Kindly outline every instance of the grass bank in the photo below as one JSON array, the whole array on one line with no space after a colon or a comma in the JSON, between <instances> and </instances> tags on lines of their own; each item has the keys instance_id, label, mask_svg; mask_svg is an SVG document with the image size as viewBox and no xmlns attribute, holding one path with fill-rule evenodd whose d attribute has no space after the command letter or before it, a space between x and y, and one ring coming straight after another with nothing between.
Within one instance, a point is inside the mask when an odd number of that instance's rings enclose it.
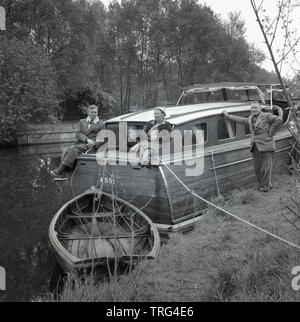
<instances>
[{"instance_id":1,"label":"grass bank","mask_svg":"<svg viewBox=\"0 0 300 322\"><path fill-rule=\"evenodd\" d=\"M68 281L64 291L56 301L98 301L121 301L125 302L148 301L185 301L189 302L216 301L262 301L266 302L287 301L300 301L300 293L293 290L291 284L293 279L292 270L295 266L300 266L300 251L289 246L226 215L209 207L205 217L197 225L193 231L187 234L173 234L168 243L163 246L158 260L142 263L129 274L113 278L110 283L103 282L97 283L90 277L82 281L75 278L75 283L72 278ZM273 191L266 193L260 193L253 189L242 191L234 191L230 199L225 201L220 198L216 201L227 210L254 224L259 226L292 242L300 245L300 231L292 224L297 224L296 218L286 209L286 204L295 209L295 205L290 198L299 199L296 191L293 177L285 175L277 178ZM51 296L47 296L43 301L54 301Z\"/></svg>"}]
</instances>

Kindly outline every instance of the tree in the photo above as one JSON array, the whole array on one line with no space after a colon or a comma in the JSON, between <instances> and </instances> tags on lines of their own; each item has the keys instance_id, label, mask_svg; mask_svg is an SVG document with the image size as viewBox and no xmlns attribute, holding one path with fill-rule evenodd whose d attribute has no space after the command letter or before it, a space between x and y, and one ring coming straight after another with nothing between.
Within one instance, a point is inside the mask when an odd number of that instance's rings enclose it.
<instances>
[{"instance_id":1,"label":"tree","mask_svg":"<svg viewBox=\"0 0 300 322\"><path fill-rule=\"evenodd\" d=\"M44 50L35 44L30 40L18 40L14 38L10 39L1 35L0 40L1 45L0 50L0 113L1 117L0 138L0 145L12 142L16 140L16 131L24 128L30 122L36 122L54 120L58 110L56 84L56 75L49 58L44 51Z\"/></svg>"},{"instance_id":2,"label":"tree","mask_svg":"<svg viewBox=\"0 0 300 322\"><path fill-rule=\"evenodd\" d=\"M278 0L276 4L277 10L275 17L271 17L266 14L266 10L264 8L264 0L258 5L255 0L250 0L259 25L265 40L272 61L277 75L283 89L284 95L286 96L288 104L292 106L293 104L288 93L283 79L281 74L284 64L287 63L292 67L288 59L292 55L297 62L296 53L297 53L296 48L300 41L300 37L296 36L296 30L293 30L292 26L293 20L291 16L293 10L297 3L293 0ZM276 47L276 40L279 36L284 40L279 42L283 45Z\"/></svg>"},{"instance_id":3,"label":"tree","mask_svg":"<svg viewBox=\"0 0 300 322\"><path fill-rule=\"evenodd\" d=\"M272 76L258 66L265 59L263 54L245 40L245 24L239 13L230 13L228 21L223 21L206 5L199 4L197 0L131 0L113 1L107 10L100 0L3 0L7 15L7 24L6 39L36 45L48 60L55 70L56 96L65 117L72 119L82 116L81 108L90 103L97 103L100 108L100 114L108 117L129 111L131 107L146 108L176 102L183 86L201 83L231 80L238 81L263 81Z\"/></svg>"}]
</instances>

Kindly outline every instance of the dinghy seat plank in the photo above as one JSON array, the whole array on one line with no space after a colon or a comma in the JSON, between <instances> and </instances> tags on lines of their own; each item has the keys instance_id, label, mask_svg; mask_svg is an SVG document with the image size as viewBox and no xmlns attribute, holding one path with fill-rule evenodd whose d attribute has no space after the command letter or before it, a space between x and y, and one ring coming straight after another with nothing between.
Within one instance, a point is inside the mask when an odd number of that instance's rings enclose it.
<instances>
[{"instance_id":1,"label":"dinghy seat plank","mask_svg":"<svg viewBox=\"0 0 300 322\"><path fill-rule=\"evenodd\" d=\"M114 215L113 212L109 212L105 213L101 212L96 212L98 213L81 213L77 215L71 214L66 215L65 218L67 219L71 219L92 218L108 218L106 217L113 218L114 216L116 217L124 217L127 215L121 214L116 214Z\"/></svg>"},{"instance_id":2,"label":"dinghy seat plank","mask_svg":"<svg viewBox=\"0 0 300 322\"><path fill-rule=\"evenodd\" d=\"M67 219L72 219L91 218L105 218L122 217L127 217L136 215L131 213L125 214L115 214L115 216L113 212L82 212L82 213L74 215L75 214L69 214L64 217Z\"/></svg>"},{"instance_id":3,"label":"dinghy seat plank","mask_svg":"<svg viewBox=\"0 0 300 322\"><path fill-rule=\"evenodd\" d=\"M124 238L128 239L133 238L131 239L138 238L149 238L152 236L148 234L135 234L131 235L129 234L127 235L118 235L112 236L114 235L108 236L92 236L86 237L88 236L80 237L71 237L73 236L67 237L63 237L59 239L61 240L87 240L106 239L124 239Z\"/></svg>"}]
</instances>

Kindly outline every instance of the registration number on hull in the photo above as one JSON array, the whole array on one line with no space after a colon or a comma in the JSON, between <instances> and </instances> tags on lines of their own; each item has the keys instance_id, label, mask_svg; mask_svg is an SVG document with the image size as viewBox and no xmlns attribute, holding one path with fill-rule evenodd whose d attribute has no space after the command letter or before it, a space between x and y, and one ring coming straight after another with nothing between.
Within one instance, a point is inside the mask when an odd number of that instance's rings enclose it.
<instances>
[{"instance_id":1,"label":"registration number on hull","mask_svg":"<svg viewBox=\"0 0 300 322\"><path fill-rule=\"evenodd\" d=\"M115 179L111 177L101 177L100 179L100 183L108 184L113 185L115 184Z\"/></svg>"}]
</instances>

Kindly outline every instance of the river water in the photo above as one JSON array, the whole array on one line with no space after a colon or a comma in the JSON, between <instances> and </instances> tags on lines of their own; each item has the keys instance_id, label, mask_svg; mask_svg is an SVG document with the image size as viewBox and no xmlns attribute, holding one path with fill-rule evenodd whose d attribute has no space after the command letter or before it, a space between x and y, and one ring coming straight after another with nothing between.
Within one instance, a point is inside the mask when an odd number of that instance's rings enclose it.
<instances>
[{"instance_id":1,"label":"river water","mask_svg":"<svg viewBox=\"0 0 300 322\"><path fill-rule=\"evenodd\" d=\"M71 196L68 182L58 184L49 177L48 170L54 168L60 161L59 155L63 145L48 145L42 146L6 149L0 149L0 266L6 270L6 291L0 290L0 301L31 301L48 293L51 279L56 265L53 252L48 237L48 230L51 220L57 211Z\"/></svg>"}]
</instances>

